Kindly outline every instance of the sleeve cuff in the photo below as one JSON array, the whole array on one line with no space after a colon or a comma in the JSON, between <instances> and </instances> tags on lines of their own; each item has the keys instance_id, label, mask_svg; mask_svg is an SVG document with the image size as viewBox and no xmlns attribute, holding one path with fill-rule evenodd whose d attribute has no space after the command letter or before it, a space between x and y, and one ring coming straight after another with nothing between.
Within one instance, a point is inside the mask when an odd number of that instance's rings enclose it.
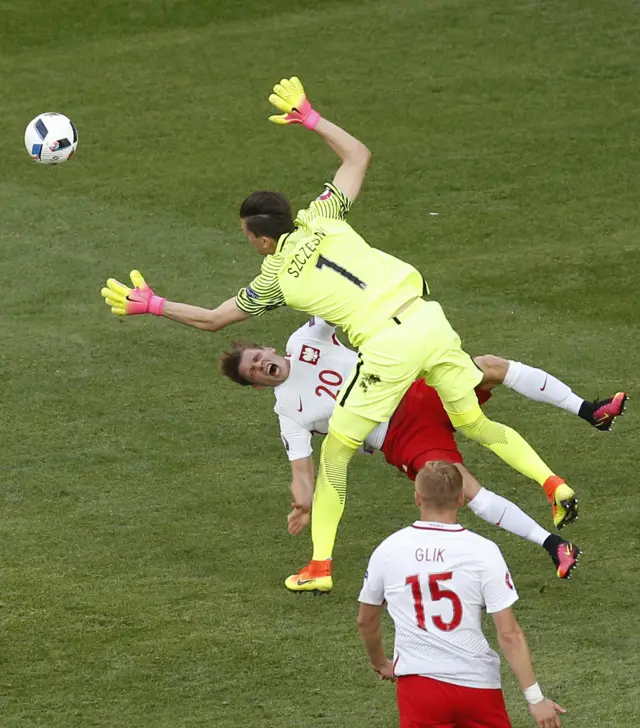
<instances>
[{"instance_id":1,"label":"sleeve cuff","mask_svg":"<svg viewBox=\"0 0 640 728\"><path fill-rule=\"evenodd\" d=\"M518 594L513 594L501 601L496 604L488 605L486 609L487 614L493 614L499 612L512 606L518 599Z\"/></svg>"}]
</instances>

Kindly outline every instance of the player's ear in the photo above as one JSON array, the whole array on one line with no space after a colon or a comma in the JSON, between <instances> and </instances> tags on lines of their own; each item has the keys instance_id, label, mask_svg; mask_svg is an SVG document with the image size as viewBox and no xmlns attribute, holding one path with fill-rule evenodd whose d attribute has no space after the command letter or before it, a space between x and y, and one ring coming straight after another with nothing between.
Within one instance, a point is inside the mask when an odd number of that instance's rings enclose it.
<instances>
[{"instance_id":1,"label":"player's ear","mask_svg":"<svg viewBox=\"0 0 640 728\"><path fill-rule=\"evenodd\" d=\"M276 349L272 347L268 347L264 349L266 350L265 351L269 352L273 354L277 353L276 352Z\"/></svg>"},{"instance_id":2,"label":"player's ear","mask_svg":"<svg viewBox=\"0 0 640 728\"><path fill-rule=\"evenodd\" d=\"M461 490L458 498L457 507L460 508L464 506L465 504L465 497L464 490Z\"/></svg>"},{"instance_id":3,"label":"player's ear","mask_svg":"<svg viewBox=\"0 0 640 728\"><path fill-rule=\"evenodd\" d=\"M277 246L277 241L267 236L259 236L260 246L260 251L264 254L270 254L274 253Z\"/></svg>"},{"instance_id":4,"label":"player's ear","mask_svg":"<svg viewBox=\"0 0 640 728\"><path fill-rule=\"evenodd\" d=\"M420 493L416 490L414 490L414 502L417 507L421 507L421 498Z\"/></svg>"}]
</instances>

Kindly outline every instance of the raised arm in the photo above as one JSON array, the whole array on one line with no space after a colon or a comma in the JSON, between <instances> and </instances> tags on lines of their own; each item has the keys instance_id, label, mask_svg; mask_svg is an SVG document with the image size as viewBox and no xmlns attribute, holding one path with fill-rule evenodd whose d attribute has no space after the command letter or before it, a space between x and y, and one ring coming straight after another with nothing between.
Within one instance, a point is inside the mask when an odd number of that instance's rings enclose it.
<instances>
[{"instance_id":1,"label":"raised arm","mask_svg":"<svg viewBox=\"0 0 640 728\"><path fill-rule=\"evenodd\" d=\"M333 184L339 189L353 202L359 195L371 158L371 152L363 143L335 124L321 117L313 130L323 138L340 159L342 163L333 179Z\"/></svg>"},{"instance_id":2,"label":"raised arm","mask_svg":"<svg viewBox=\"0 0 640 728\"><path fill-rule=\"evenodd\" d=\"M306 96L303 86L297 77L282 80L274 86L274 92L268 100L283 113L269 117L272 122L279 124L301 124L317 133L339 157L342 163L333 180L333 184L353 202L358 197L371 157L370 151L363 143L335 124L323 118L312 107Z\"/></svg>"}]
</instances>

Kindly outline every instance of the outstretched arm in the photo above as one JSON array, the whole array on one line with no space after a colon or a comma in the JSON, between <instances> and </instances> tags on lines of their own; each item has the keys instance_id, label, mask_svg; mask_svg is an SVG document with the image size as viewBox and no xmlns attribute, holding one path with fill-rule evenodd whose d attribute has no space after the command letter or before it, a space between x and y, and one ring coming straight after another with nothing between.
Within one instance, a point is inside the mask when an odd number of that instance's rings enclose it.
<instances>
[{"instance_id":1,"label":"outstretched arm","mask_svg":"<svg viewBox=\"0 0 640 728\"><path fill-rule=\"evenodd\" d=\"M169 301L155 294L138 271L134 270L130 275L134 289L130 288L114 279L109 279L106 286L100 292L114 314L122 316L128 315L151 314L168 318L177 322L207 331L216 331L234 323L246 320L252 316L238 307L235 298L231 298L214 309L210 309Z\"/></svg>"},{"instance_id":2,"label":"outstretched arm","mask_svg":"<svg viewBox=\"0 0 640 728\"><path fill-rule=\"evenodd\" d=\"M166 300L162 314L165 318L206 331L217 331L229 325L250 319L251 315L237 308L235 297L232 297L214 309L210 309Z\"/></svg>"},{"instance_id":3,"label":"outstretched arm","mask_svg":"<svg viewBox=\"0 0 640 728\"><path fill-rule=\"evenodd\" d=\"M269 101L284 114L271 116L270 121L279 124L301 124L317 133L339 157L342 163L333 180L333 184L345 194L351 201L355 201L360 191L371 157L370 151L363 143L335 124L321 117L319 113L313 109L305 94L303 86L297 76L289 79L284 79L274 87L274 93L269 97Z\"/></svg>"}]
</instances>

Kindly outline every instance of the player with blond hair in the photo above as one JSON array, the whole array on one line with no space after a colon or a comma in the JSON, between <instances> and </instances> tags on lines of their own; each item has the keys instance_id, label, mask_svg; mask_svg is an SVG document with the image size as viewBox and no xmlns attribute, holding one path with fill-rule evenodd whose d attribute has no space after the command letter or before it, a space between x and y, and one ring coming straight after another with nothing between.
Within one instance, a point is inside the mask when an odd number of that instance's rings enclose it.
<instances>
[{"instance_id":1,"label":"player with blond hair","mask_svg":"<svg viewBox=\"0 0 640 728\"><path fill-rule=\"evenodd\" d=\"M493 618L500 647L520 685L538 728L560 728L559 716L566 710L544 696L536 678L525 636L511 609L519 596L498 545L457 524L457 510L463 504L462 477L452 463L436 461L426 463L416 477L414 500L420 511L420 520L388 537L372 554L359 597L358 627L372 667L382 678L396 681L400 728L511 728L501 688L499 657L490 647L482 631L482 611ZM387 659L383 648L381 615L385 606L395 625L394 660Z\"/></svg>"}]
</instances>

